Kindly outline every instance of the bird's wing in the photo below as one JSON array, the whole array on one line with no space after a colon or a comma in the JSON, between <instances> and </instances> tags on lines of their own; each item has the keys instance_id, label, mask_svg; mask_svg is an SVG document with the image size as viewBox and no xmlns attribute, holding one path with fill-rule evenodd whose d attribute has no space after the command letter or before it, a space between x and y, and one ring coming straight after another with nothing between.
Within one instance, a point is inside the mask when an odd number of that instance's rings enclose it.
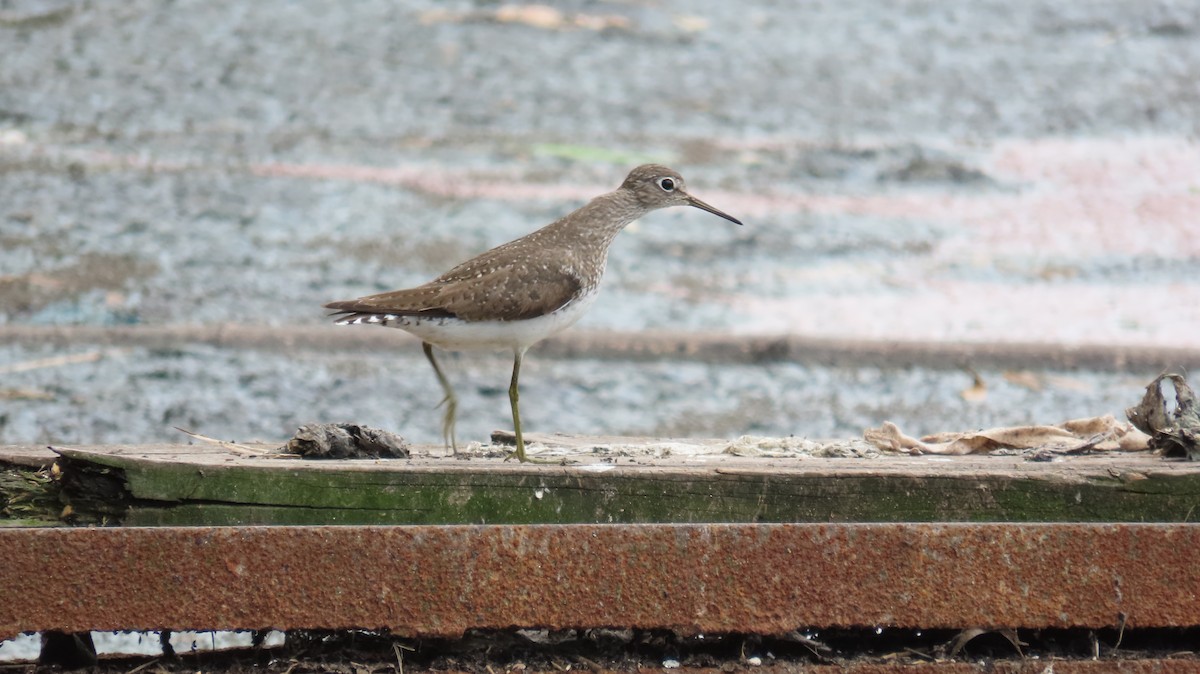
<instances>
[{"instance_id":1,"label":"bird's wing","mask_svg":"<svg viewBox=\"0 0 1200 674\"><path fill-rule=\"evenodd\" d=\"M455 317L468 321L498 320L505 321L526 319L548 314L564 306L581 292L583 285L581 278L568 267L519 260L515 263L502 266L484 266L464 264L430 283L414 288L395 291L324 305L344 317L349 314L384 314L437 317Z\"/></svg>"},{"instance_id":2,"label":"bird's wing","mask_svg":"<svg viewBox=\"0 0 1200 674\"><path fill-rule=\"evenodd\" d=\"M454 315L437 304L438 289L433 282L423 286L362 297L357 299L331 302L323 306L333 311L333 315L342 320L381 314L407 315L405 316L421 315L431 317L450 317Z\"/></svg>"},{"instance_id":3,"label":"bird's wing","mask_svg":"<svg viewBox=\"0 0 1200 674\"><path fill-rule=\"evenodd\" d=\"M490 272L446 281L440 296L444 308L460 318L468 321L491 320L509 321L533 318L548 314L564 306L580 293L583 285L581 278L568 268L556 266L538 266L519 263L496 268Z\"/></svg>"}]
</instances>

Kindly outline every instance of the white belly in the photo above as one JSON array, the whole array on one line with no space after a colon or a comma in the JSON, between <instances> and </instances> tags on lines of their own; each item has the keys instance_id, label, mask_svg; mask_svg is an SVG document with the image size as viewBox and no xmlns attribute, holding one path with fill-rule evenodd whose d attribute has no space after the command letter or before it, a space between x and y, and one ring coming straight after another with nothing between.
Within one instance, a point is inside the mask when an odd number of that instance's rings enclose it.
<instances>
[{"instance_id":1,"label":"white belly","mask_svg":"<svg viewBox=\"0 0 1200 674\"><path fill-rule=\"evenodd\" d=\"M534 344L571 326L581 317L594 301L597 293L593 291L569 303L554 313L536 318L516 321L466 321L455 318L421 318L409 316L380 316L379 324L402 329L427 342L446 350L523 350Z\"/></svg>"}]
</instances>

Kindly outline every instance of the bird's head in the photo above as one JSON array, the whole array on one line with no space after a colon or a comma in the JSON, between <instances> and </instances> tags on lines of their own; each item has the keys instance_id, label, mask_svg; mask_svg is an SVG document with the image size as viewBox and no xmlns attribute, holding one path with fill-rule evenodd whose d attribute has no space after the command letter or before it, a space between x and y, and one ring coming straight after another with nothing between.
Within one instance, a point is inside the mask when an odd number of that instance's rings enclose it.
<instances>
[{"instance_id":1,"label":"bird's head","mask_svg":"<svg viewBox=\"0 0 1200 674\"><path fill-rule=\"evenodd\" d=\"M640 205L649 210L677 206L692 206L719 216L741 226L741 221L688 194L684 180L679 173L665 166L652 164L638 166L630 172L620 188L632 193Z\"/></svg>"}]
</instances>

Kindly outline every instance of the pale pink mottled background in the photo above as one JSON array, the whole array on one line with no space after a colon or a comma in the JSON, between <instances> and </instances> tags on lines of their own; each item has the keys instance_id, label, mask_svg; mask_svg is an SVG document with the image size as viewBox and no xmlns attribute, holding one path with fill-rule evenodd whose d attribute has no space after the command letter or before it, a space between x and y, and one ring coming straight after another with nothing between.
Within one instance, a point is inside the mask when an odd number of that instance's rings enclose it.
<instances>
[{"instance_id":1,"label":"pale pink mottled background","mask_svg":"<svg viewBox=\"0 0 1200 674\"><path fill-rule=\"evenodd\" d=\"M910 191L870 196L830 196L781 192L761 199L745 194L721 194L712 198L745 216L811 211L830 214L865 214L902 220L935 222L952 229L955 235L941 242L914 267L898 263L879 278L894 290L882 293L873 288L858 292L812 292L801 299L763 299L733 294L726 300L753 317L738 329L745 332L788 332L827 336L848 335L883 339L1015 341L1175 345L1200 345L1200 278L1190 277L1164 282L1115 283L1076 277L1096 263L1121 258L1143 258L1151 265L1200 256L1200 144L1184 138L1157 137L1125 139L1056 139L1003 141L984 151L977 165L989 175L1014 187L1005 191ZM990 268L1007 264L1030 265L1034 279L996 282L937 278L940 266L961 265ZM864 270L834 265L824 273L860 276Z\"/></svg>"}]
</instances>

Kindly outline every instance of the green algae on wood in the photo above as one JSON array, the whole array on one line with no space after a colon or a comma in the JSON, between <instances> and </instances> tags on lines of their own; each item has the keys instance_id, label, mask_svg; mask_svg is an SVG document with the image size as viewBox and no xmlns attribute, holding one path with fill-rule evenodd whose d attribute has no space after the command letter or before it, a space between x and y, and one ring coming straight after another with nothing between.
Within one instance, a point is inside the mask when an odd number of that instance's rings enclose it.
<instances>
[{"instance_id":1,"label":"green algae on wood","mask_svg":"<svg viewBox=\"0 0 1200 674\"><path fill-rule=\"evenodd\" d=\"M92 466L119 477L129 498L116 518L123 524L358 524L744 522L907 522L958 521L1073 522L1184 521L1195 516L1200 500L1200 467L1136 455L1073 457L1061 462L1031 463L1012 457L961 457L936 461L901 456L870 459L774 459L719 457L708 463L661 457L638 464L605 464L583 455L572 465L519 465L492 459L453 460L320 461L247 459L204 448L164 447L146 451L61 450L68 473Z\"/></svg>"}]
</instances>

